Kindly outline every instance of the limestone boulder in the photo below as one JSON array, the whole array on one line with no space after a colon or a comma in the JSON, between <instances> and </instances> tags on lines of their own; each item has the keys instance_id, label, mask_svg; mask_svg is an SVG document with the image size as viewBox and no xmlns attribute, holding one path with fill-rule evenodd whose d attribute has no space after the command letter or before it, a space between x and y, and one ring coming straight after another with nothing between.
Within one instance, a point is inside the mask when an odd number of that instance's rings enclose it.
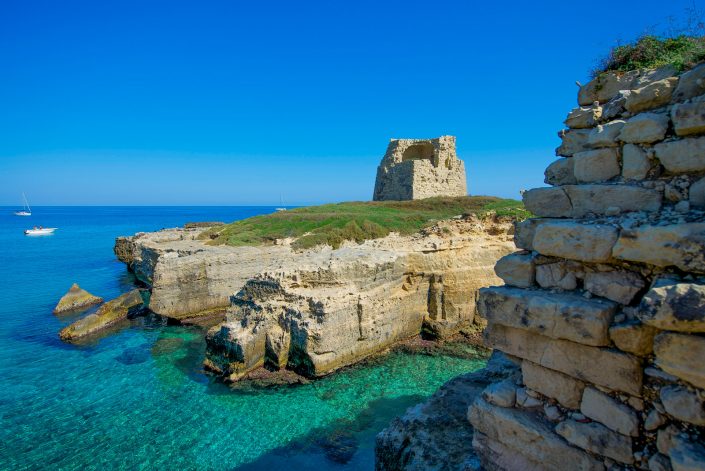
<instances>
[{"instance_id":1,"label":"limestone boulder","mask_svg":"<svg viewBox=\"0 0 705 471\"><path fill-rule=\"evenodd\" d=\"M536 266L536 282L543 288L559 288L565 290L574 290L577 286L577 278L575 272L569 268L567 262L555 262L553 263L542 264Z\"/></svg>"},{"instance_id":2,"label":"limestone boulder","mask_svg":"<svg viewBox=\"0 0 705 471\"><path fill-rule=\"evenodd\" d=\"M572 217L580 218L590 215L605 215L609 208L619 208L620 212L640 211L653 212L657 211L661 208L663 196L659 191L631 185L605 185L594 184L590 185L571 185L563 187L567 194L572 208Z\"/></svg>"},{"instance_id":3,"label":"limestone boulder","mask_svg":"<svg viewBox=\"0 0 705 471\"><path fill-rule=\"evenodd\" d=\"M547 222L537 227L533 242L534 250L542 254L587 262L604 262L611 258L612 248L618 237L618 232L616 228L606 225L590 225L567 221L565 222Z\"/></svg>"},{"instance_id":4,"label":"limestone boulder","mask_svg":"<svg viewBox=\"0 0 705 471\"><path fill-rule=\"evenodd\" d=\"M59 301L53 311L54 314L60 314L87 308L94 305L102 303L104 299L93 295L85 290L80 288L78 284L74 283L68 291Z\"/></svg>"},{"instance_id":5,"label":"limestone boulder","mask_svg":"<svg viewBox=\"0 0 705 471\"><path fill-rule=\"evenodd\" d=\"M614 270L610 271L592 271L585 273L584 282L585 289L598 296L600 296L625 305L629 305L634 298L645 286L644 280L636 273L623 270Z\"/></svg>"},{"instance_id":6,"label":"limestone boulder","mask_svg":"<svg viewBox=\"0 0 705 471\"><path fill-rule=\"evenodd\" d=\"M80 319L60 331L59 336L63 341L74 341L102 331L121 322L137 316L143 314L145 310L143 296L139 289L136 289L124 294L113 300L109 301L99 308L97 312Z\"/></svg>"},{"instance_id":7,"label":"limestone boulder","mask_svg":"<svg viewBox=\"0 0 705 471\"><path fill-rule=\"evenodd\" d=\"M681 386L665 386L660 391L660 398L664 408L669 415L678 420L700 426L705 425L705 393L689 390Z\"/></svg>"},{"instance_id":8,"label":"limestone boulder","mask_svg":"<svg viewBox=\"0 0 705 471\"><path fill-rule=\"evenodd\" d=\"M682 282L668 277L657 280L642 299L639 308L639 318L645 323L662 330L705 333L705 282Z\"/></svg>"},{"instance_id":9,"label":"limestone boulder","mask_svg":"<svg viewBox=\"0 0 705 471\"><path fill-rule=\"evenodd\" d=\"M555 400L565 407L572 409L579 409L585 384L580 381L562 373L545 368L528 360L522 361L522 376L524 384L529 388Z\"/></svg>"},{"instance_id":10,"label":"limestone boulder","mask_svg":"<svg viewBox=\"0 0 705 471\"><path fill-rule=\"evenodd\" d=\"M588 346L565 340L553 339L521 329L490 324L485 331L486 345L552 370L558 371L574 378L614 390L628 393L634 396L641 396L642 390L643 374L640 361L631 355L608 349Z\"/></svg>"},{"instance_id":11,"label":"limestone boulder","mask_svg":"<svg viewBox=\"0 0 705 471\"><path fill-rule=\"evenodd\" d=\"M526 191L523 195L523 202L527 210L540 217L569 217L572 212L572 206L570 200L562 187L556 187L554 188L537 188Z\"/></svg>"},{"instance_id":12,"label":"limestone boulder","mask_svg":"<svg viewBox=\"0 0 705 471\"><path fill-rule=\"evenodd\" d=\"M583 451L569 445L554 433L549 423L544 422L530 413L516 409L497 407L479 398L469 410L469 420L476 431L496 444L502 444L500 449L491 447L480 454L487 469L524 469L563 470L567 462L576 470L602 470L604 465ZM489 446L485 442L484 447Z\"/></svg>"},{"instance_id":13,"label":"limestone boulder","mask_svg":"<svg viewBox=\"0 0 705 471\"><path fill-rule=\"evenodd\" d=\"M582 423L572 420L567 420L558 424L555 429L556 433L564 438L572 444L596 454L606 456L624 464L632 464L634 460L632 452L632 440L631 438L615 432L596 422L586 423Z\"/></svg>"},{"instance_id":14,"label":"limestone boulder","mask_svg":"<svg viewBox=\"0 0 705 471\"><path fill-rule=\"evenodd\" d=\"M644 226L631 230L623 229L615 246L612 253L615 258L623 260L646 263L662 267L674 266L686 271L705 273L705 223L685 223L660 226Z\"/></svg>"},{"instance_id":15,"label":"limestone boulder","mask_svg":"<svg viewBox=\"0 0 705 471\"><path fill-rule=\"evenodd\" d=\"M671 116L676 134L680 136L684 136L705 133L705 102L694 102L696 103L681 104L675 105L671 112Z\"/></svg>"},{"instance_id":16,"label":"limestone boulder","mask_svg":"<svg viewBox=\"0 0 705 471\"><path fill-rule=\"evenodd\" d=\"M556 155L559 156L569 157L576 153L589 149L587 143L591 130L589 129L572 129L568 130L563 130L558 134L562 142L560 146L556 150Z\"/></svg>"},{"instance_id":17,"label":"limestone boulder","mask_svg":"<svg viewBox=\"0 0 705 471\"><path fill-rule=\"evenodd\" d=\"M641 113L629 119L623 127L619 135L620 140L627 143L652 143L662 140L665 136L668 129L669 121L668 115L656 113Z\"/></svg>"},{"instance_id":18,"label":"limestone boulder","mask_svg":"<svg viewBox=\"0 0 705 471\"><path fill-rule=\"evenodd\" d=\"M560 219L540 218L530 218L515 224L514 238L514 242L517 248L527 250L533 250L533 241L537 227L545 223L558 220Z\"/></svg>"},{"instance_id":19,"label":"limestone boulder","mask_svg":"<svg viewBox=\"0 0 705 471\"><path fill-rule=\"evenodd\" d=\"M532 287L535 283L535 271L534 256L530 253L513 253L505 256L498 260L494 268L496 274L508 285L525 288Z\"/></svg>"},{"instance_id":20,"label":"limestone boulder","mask_svg":"<svg viewBox=\"0 0 705 471\"><path fill-rule=\"evenodd\" d=\"M591 128L596 125L602 114L602 107L598 105L594 105L587 107L579 107L572 110L564 122L566 126L572 129L578 129Z\"/></svg>"},{"instance_id":21,"label":"limestone boulder","mask_svg":"<svg viewBox=\"0 0 705 471\"><path fill-rule=\"evenodd\" d=\"M587 299L575 293L552 293L540 290L524 290L502 286L481 289L478 301L478 309L481 315L491 323L527 330L553 338L571 340L585 345L604 346L609 344L608 330L616 309L616 305L608 301L597 299Z\"/></svg>"},{"instance_id":22,"label":"limestone boulder","mask_svg":"<svg viewBox=\"0 0 705 471\"><path fill-rule=\"evenodd\" d=\"M675 90L672 98L674 102L681 102L700 95L705 94L705 64L700 64L700 65L682 74Z\"/></svg>"},{"instance_id":23,"label":"limestone boulder","mask_svg":"<svg viewBox=\"0 0 705 471\"><path fill-rule=\"evenodd\" d=\"M629 112L634 113L656 108L667 105L670 101L674 90L678 82L678 77L670 77L665 79L653 82L643 87L633 90L625 102L625 107Z\"/></svg>"},{"instance_id":24,"label":"limestone boulder","mask_svg":"<svg viewBox=\"0 0 705 471\"><path fill-rule=\"evenodd\" d=\"M705 171L705 137L691 137L683 139L665 142L654 145L655 155L667 171L674 173L699 172Z\"/></svg>"},{"instance_id":25,"label":"limestone boulder","mask_svg":"<svg viewBox=\"0 0 705 471\"><path fill-rule=\"evenodd\" d=\"M666 372L671 374L697 387L705 389L705 364L702 360L705 356L705 337L685 334L664 332L656 336L654 342L654 350L657 365Z\"/></svg>"},{"instance_id":26,"label":"limestone boulder","mask_svg":"<svg viewBox=\"0 0 705 471\"><path fill-rule=\"evenodd\" d=\"M614 177L620 175L621 171L619 160L619 154L618 149L608 148L594 150L577 153L572 157L574 161L574 174L577 181L584 183L596 182L609 180Z\"/></svg>"},{"instance_id":27,"label":"limestone boulder","mask_svg":"<svg viewBox=\"0 0 705 471\"><path fill-rule=\"evenodd\" d=\"M629 406L591 387L589 387L584 390L580 407L581 413L594 420L623 435L635 437L639 435L639 419L637 413Z\"/></svg>"},{"instance_id":28,"label":"limestone boulder","mask_svg":"<svg viewBox=\"0 0 705 471\"><path fill-rule=\"evenodd\" d=\"M650 355L653 351L654 338L658 331L654 327L638 322L631 321L611 326L609 330L610 336L616 347L623 351L639 356L645 356Z\"/></svg>"},{"instance_id":29,"label":"limestone boulder","mask_svg":"<svg viewBox=\"0 0 705 471\"><path fill-rule=\"evenodd\" d=\"M642 180L646 178L652 166L652 164L645 151L639 146L632 144L625 144L622 150L622 176L627 179L638 180Z\"/></svg>"},{"instance_id":30,"label":"limestone boulder","mask_svg":"<svg viewBox=\"0 0 705 471\"><path fill-rule=\"evenodd\" d=\"M587 143L589 147L597 148L608 147L616 147L620 145L617 140L626 122L622 120L616 120L600 125L599 125L592 129L588 137Z\"/></svg>"},{"instance_id":31,"label":"limestone boulder","mask_svg":"<svg viewBox=\"0 0 705 471\"><path fill-rule=\"evenodd\" d=\"M549 165L545 171L545 183L556 186L574 184L577 182L574 174L574 159L570 158L560 158Z\"/></svg>"},{"instance_id":32,"label":"limestone boulder","mask_svg":"<svg viewBox=\"0 0 705 471\"><path fill-rule=\"evenodd\" d=\"M482 398L492 404L502 407L512 407L515 405L516 397L516 390L515 379L509 378L502 381L496 382L491 384L482 391Z\"/></svg>"},{"instance_id":33,"label":"limestone boulder","mask_svg":"<svg viewBox=\"0 0 705 471\"><path fill-rule=\"evenodd\" d=\"M579 104L584 106L592 104L595 100L601 103L607 102L614 98L623 90L631 90L635 86L640 75L640 71L631 71L627 72L608 72L601 74L587 84L580 87L578 98Z\"/></svg>"}]
</instances>

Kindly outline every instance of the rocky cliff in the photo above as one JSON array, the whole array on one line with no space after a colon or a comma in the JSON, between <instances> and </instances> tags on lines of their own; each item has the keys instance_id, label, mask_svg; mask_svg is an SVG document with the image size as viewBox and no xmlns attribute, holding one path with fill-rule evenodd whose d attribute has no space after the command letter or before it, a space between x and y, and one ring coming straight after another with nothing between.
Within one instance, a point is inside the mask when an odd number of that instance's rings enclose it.
<instances>
[{"instance_id":1,"label":"rocky cliff","mask_svg":"<svg viewBox=\"0 0 705 471\"><path fill-rule=\"evenodd\" d=\"M383 350L398 341L417 335L423 330L432 335L443 336L471 325L475 319L476 294L479 287L499 282L492 268L497 259L512 250L512 222L489 218L482 220L471 216L443 221L414 235L407 236L391 235L359 244L347 243L335 250L327 246L295 252L286 240L274 245L251 247L211 246L198 239L203 229L177 229L137 235L116 240L116 253L151 290L150 308L156 313L176 319L185 319L215 308L227 308L227 321L211 329L207 337L207 367L234 381L262 365L270 369L287 368L309 376L319 376Z\"/></svg>"},{"instance_id":2,"label":"rocky cliff","mask_svg":"<svg viewBox=\"0 0 705 471\"><path fill-rule=\"evenodd\" d=\"M677 77L670 68L603 75L580 89L579 106L569 113L558 160L546 169L546 180L552 187L531 190L524 195L525 206L540 218L525 221L517 226L516 243L520 251L500 259L495 269L506 285L480 290L478 310L489 321L485 334L487 345L516 359L521 365L521 376L489 385L469 409L468 417L474 429L473 445L483 467L490 470L565 469L598 469L705 470L705 189L705 63Z\"/></svg>"}]
</instances>

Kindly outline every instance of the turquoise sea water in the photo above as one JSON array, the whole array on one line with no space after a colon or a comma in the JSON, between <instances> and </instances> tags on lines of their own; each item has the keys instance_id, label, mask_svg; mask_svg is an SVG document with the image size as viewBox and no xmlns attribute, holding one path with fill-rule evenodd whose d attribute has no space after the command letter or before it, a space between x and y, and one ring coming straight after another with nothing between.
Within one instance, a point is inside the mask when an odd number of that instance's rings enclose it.
<instances>
[{"instance_id":1,"label":"turquoise sea water","mask_svg":"<svg viewBox=\"0 0 705 471\"><path fill-rule=\"evenodd\" d=\"M12 216L11 208L0 209L0 469L235 469L250 470L301 469L334 470L373 469L374 436L394 417L435 391L441 384L458 374L481 367L483 360L393 353L363 366L351 368L306 385L259 390L232 390L201 371L204 345L202 332L196 328L171 327L154 320L141 320L130 327L81 348L60 342L56 333L75 317L56 317L50 311L73 282L108 300L131 288L133 280L111 252L115 236L181 225L188 221L211 220L230 221L274 210L266 207L38 207L30 218ZM53 236L28 238L21 231L32 225L60 228Z\"/></svg>"}]
</instances>

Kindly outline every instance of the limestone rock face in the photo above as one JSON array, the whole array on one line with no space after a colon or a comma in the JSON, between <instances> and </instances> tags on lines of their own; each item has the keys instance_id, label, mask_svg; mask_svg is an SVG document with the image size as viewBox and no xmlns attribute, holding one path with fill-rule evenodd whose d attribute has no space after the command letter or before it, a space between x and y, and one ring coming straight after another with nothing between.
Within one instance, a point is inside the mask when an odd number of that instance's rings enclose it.
<instances>
[{"instance_id":1,"label":"limestone rock face","mask_svg":"<svg viewBox=\"0 0 705 471\"><path fill-rule=\"evenodd\" d=\"M103 302L102 298L95 296L85 290L81 289L75 282L69 290L59 301L53 311L54 315L86 308Z\"/></svg>"},{"instance_id":2,"label":"limestone rock face","mask_svg":"<svg viewBox=\"0 0 705 471\"><path fill-rule=\"evenodd\" d=\"M373 197L374 201L420 199L438 196L466 196L467 187L464 163L456 155L455 136L442 136L435 139L392 139L378 168Z\"/></svg>"},{"instance_id":3,"label":"limestone rock face","mask_svg":"<svg viewBox=\"0 0 705 471\"><path fill-rule=\"evenodd\" d=\"M475 295L480 286L499 281L490 267L512 247L507 234L504 239L489 235L481 222L473 219L448 221L424 234L405 237L391 236L357 245L350 244L335 250L329 248L298 254L295 260L252 277L232 298L226 322L212 329L207 336L207 362L210 368L221 372L231 380L237 380L249 371L262 366L291 369L308 376L321 376L424 331L443 336L471 324L475 317Z\"/></svg>"},{"instance_id":4,"label":"limestone rock face","mask_svg":"<svg viewBox=\"0 0 705 471\"><path fill-rule=\"evenodd\" d=\"M95 313L87 316L77 321L61 330L59 335L62 340L67 341L73 341L94 334L129 318L138 315L143 308L143 296L138 288L122 295L117 298L106 303Z\"/></svg>"}]
</instances>

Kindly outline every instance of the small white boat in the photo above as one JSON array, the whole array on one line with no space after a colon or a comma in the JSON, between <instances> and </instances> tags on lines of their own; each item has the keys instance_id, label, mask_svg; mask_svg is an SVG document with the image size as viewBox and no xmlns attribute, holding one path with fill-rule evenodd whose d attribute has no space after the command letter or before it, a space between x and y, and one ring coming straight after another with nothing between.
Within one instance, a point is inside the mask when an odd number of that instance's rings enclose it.
<instances>
[{"instance_id":1,"label":"small white boat","mask_svg":"<svg viewBox=\"0 0 705 471\"><path fill-rule=\"evenodd\" d=\"M49 235L53 233L57 228L35 228L33 229L28 229L24 231L25 235Z\"/></svg>"},{"instance_id":2,"label":"small white boat","mask_svg":"<svg viewBox=\"0 0 705 471\"><path fill-rule=\"evenodd\" d=\"M275 208L275 211L279 212L284 211L288 210L286 209L288 208L278 207L280 208Z\"/></svg>"},{"instance_id":3,"label":"small white boat","mask_svg":"<svg viewBox=\"0 0 705 471\"><path fill-rule=\"evenodd\" d=\"M31 216L31 208L30 208L25 195L23 192L22 194L24 202L24 205L22 210L14 212L15 216Z\"/></svg>"}]
</instances>

